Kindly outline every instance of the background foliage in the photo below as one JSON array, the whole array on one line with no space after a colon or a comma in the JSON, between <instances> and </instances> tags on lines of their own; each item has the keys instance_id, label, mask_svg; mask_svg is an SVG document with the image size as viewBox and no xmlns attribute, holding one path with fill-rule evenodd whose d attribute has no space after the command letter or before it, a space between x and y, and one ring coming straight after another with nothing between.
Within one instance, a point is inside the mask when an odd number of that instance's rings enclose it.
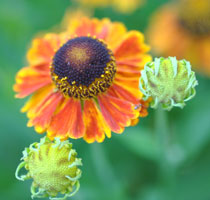
<instances>
[{"instance_id":1,"label":"background foliage","mask_svg":"<svg viewBox=\"0 0 210 200\"><path fill-rule=\"evenodd\" d=\"M196 97L188 103L184 110L174 108L170 113L166 113L166 118L162 112L149 110L149 116L141 121L138 126L129 128L121 135L113 134L112 139L107 139L101 144L96 143L89 145L82 140L73 141L74 145L83 161L83 173L80 192L71 199L78 200L148 200L210 200L210 94L209 90L210 80L197 74L199 82ZM39 140L40 136L31 128L26 127L27 117L19 111L25 100L14 99L14 94L12 90L15 74L22 66L26 65L25 55L32 39L38 32L51 29L55 25L60 23L66 10L72 3L68 0L0 0L0 78L1 82L0 97L0 126L1 130L0 151L1 162L0 167L0 200L30 200L30 181L20 182L15 179L14 174L17 165L22 154L22 150L31 143ZM136 29L144 32L148 24L151 14L168 0L147 0L146 4L131 15L121 15L110 8L96 10L95 16L100 18L105 17L124 22L129 29Z\"/></svg>"}]
</instances>

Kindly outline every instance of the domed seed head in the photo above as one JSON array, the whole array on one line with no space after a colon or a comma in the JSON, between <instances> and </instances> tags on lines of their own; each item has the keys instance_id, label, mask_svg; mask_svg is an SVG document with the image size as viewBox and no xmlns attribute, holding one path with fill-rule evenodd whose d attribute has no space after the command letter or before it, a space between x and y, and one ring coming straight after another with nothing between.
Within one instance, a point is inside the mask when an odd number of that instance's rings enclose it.
<instances>
[{"instance_id":1,"label":"domed seed head","mask_svg":"<svg viewBox=\"0 0 210 200\"><path fill-rule=\"evenodd\" d=\"M83 37L78 37L68 40L55 54L52 61L51 70L51 77L57 88L66 97L71 97L82 100L94 98L100 94L106 92L109 87L111 86L115 76L116 70L116 64L113 52L111 51L103 41L94 37L86 36L81 36Z\"/></svg>"},{"instance_id":2,"label":"domed seed head","mask_svg":"<svg viewBox=\"0 0 210 200\"><path fill-rule=\"evenodd\" d=\"M35 143L31 144L29 148L26 148L23 152L23 161L18 167L16 171L16 177L20 180L24 180L32 178L33 182L31 187L32 197L40 198L45 197L49 197L53 199L60 193L65 195L63 198L55 198L61 200L74 195L78 191L79 187L79 182L78 180L81 176L81 170L77 167L83 164L79 158L78 160L76 151L72 148L72 144L67 141L62 142L57 138L53 143L47 138L45 137L40 140L40 143ZM28 172L26 175L18 176L18 173L23 166Z\"/></svg>"},{"instance_id":3,"label":"domed seed head","mask_svg":"<svg viewBox=\"0 0 210 200\"><path fill-rule=\"evenodd\" d=\"M182 60L177 60L176 57L161 58L155 58L155 62L149 62L145 65L144 70L141 71L140 86L139 84L140 89L144 95L144 100L150 98L152 99L151 104L151 108L156 108L159 103L162 104L163 109L171 110L173 106L182 108L185 106L185 102L193 98L196 94L195 87L198 83L196 79L195 74L191 69L190 61Z\"/></svg>"}]
</instances>

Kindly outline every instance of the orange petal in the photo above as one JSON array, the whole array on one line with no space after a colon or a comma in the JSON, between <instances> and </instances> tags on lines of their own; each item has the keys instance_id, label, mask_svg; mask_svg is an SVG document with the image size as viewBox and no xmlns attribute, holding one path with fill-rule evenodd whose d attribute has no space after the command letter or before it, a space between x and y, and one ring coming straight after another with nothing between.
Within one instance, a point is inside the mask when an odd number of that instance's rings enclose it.
<instances>
[{"instance_id":1,"label":"orange petal","mask_svg":"<svg viewBox=\"0 0 210 200\"><path fill-rule=\"evenodd\" d=\"M50 75L50 67L49 63L41 63L43 64L35 65L31 65L30 67L34 69L41 74Z\"/></svg>"},{"instance_id":2,"label":"orange petal","mask_svg":"<svg viewBox=\"0 0 210 200\"><path fill-rule=\"evenodd\" d=\"M140 66L139 68L135 67L132 67L119 65L117 67L117 72L115 76L114 83L115 83L123 87L126 86L129 91L128 87L131 88L137 89L139 88L138 84L139 86L140 72Z\"/></svg>"},{"instance_id":3,"label":"orange petal","mask_svg":"<svg viewBox=\"0 0 210 200\"><path fill-rule=\"evenodd\" d=\"M117 23L112 23L112 26L111 26L107 36L104 39L111 49L113 50L118 46L120 41L122 41L118 39L120 38L124 38L123 37L126 33L126 27L121 23L119 23L115 22Z\"/></svg>"},{"instance_id":4,"label":"orange petal","mask_svg":"<svg viewBox=\"0 0 210 200\"><path fill-rule=\"evenodd\" d=\"M81 102L77 100L76 99L74 105L76 108L75 115L73 119L73 124L70 130L69 137L74 138L79 138L84 136L85 132L85 128L83 119L82 115Z\"/></svg>"},{"instance_id":5,"label":"orange petal","mask_svg":"<svg viewBox=\"0 0 210 200\"><path fill-rule=\"evenodd\" d=\"M136 126L138 123L139 122L139 118L135 118L137 119L133 119L131 122L131 126Z\"/></svg>"},{"instance_id":6,"label":"orange petal","mask_svg":"<svg viewBox=\"0 0 210 200\"><path fill-rule=\"evenodd\" d=\"M26 68L22 68L17 74L16 79L16 83L14 86L14 91L19 93L15 96L18 98L22 98L25 97L39 89L47 85L52 83L52 81L50 75L47 73L41 73L35 69L31 67L24 67Z\"/></svg>"},{"instance_id":7,"label":"orange petal","mask_svg":"<svg viewBox=\"0 0 210 200\"><path fill-rule=\"evenodd\" d=\"M60 44L59 36L55 34L46 34L44 38L37 38L33 40L31 49L29 49L27 56L28 60L30 65L36 65L42 63L50 63L51 61L51 59L57 49L59 48Z\"/></svg>"},{"instance_id":8,"label":"orange petal","mask_svg":"<svg viewBox=\"0 0 210 200\"><path fill-rule=\"evenodd\" d=\"M111 96L114 96L121 99L131 102L136 105L137 105L139 104L139 100L142 98L142 94L138 88L139 87L135 88L137 87L132 88L132 87L127 88L123 85L121 85L113 84L108 91L113 95Z\"/></svg>"},{"instance_id":9,"label":"orange petal","mask_svg":"<svg viewBox=\"0 0 210 200\"><path fill-rule=\"evenodd\" d=\"M139 117L146 117L148 115L148 111L147 110L149 106L149 102L150 103L152 99L151 98L146 101L140 100L139 103ZM138 123L140 118L135 118L137 119L132 119L131 123L131 127L132 126L138 125L136 124Z\"/></svg>"},{"instance_id":10,"label":"orange petal","mask_svg":"<svg viewBox=\"0 0 210 200\"><path fill-rule=\"evenodd\" d=\"M101 20L95 19L97 18L91 19L90 19L86 17L81 17L78 19L73 19L69 24L69 28L68 32L70 35L83 36L88 36L88 35L92 36L96 36L97 38L105 40L110 33L109 29L110 30L112 26L112 24L109 19L105 18Z\"/></svg>"},{"instance_id":11,"label":"orange petal","mask_svg":"<svg viewBox=\"0 0 210 200\"><path fill-rule=\"evenodd\" d=\"M146 117L148 115L148 111L147 110L151 101L152 101L152 98L150 98L146 101L140 100L140 108L141 106L140 111L140 117Z\"/></svg>"},{"instance_id":12,"label":"orange petal","mask_svg":"<svg viewBox=\"0 0 210 200\"><path fill-rule=\"evenodd\" d=\"M90 100L86 100L84 104L84 119L86 130L84 137L84 138L88 143L92 143L93 142L96 140L98 142L103 142L103 141L105 137L104 131L106 133L108 137L111 137L111 131L107 124L106 123L101 113L94 102L95 101Z\"/></svg>"},{"instance_id":13,"label":"orange petal","mask_svg":"<svg viewBox=\"0 0 210 200\"><path fill-rule=\"evenodd\" d=\"M139 79L127 79L123 80L123 79L116 78L113 84L114 88L113 86L114 90L115 90L120 93L128 93L132 96L139 100L140 99L142 98L142 93L140 91L138 85L139 87ZM133 104L134 102L130 100L132 99L127 99L127 100L132 102ZM120 90L122 91L119 91Z\"/></svg>"},{"instance_id":14,"label":"orange petal","mask_svg":"<svg viewBox=\"0 0 210 200\"><path fill-rule=\"evenodd\" d=\"M36 110L36 114L34 118L30 119L28 123L28 126L35 126L35 130L39 133L43 133L47 128L49 125L55 111L58 105L61 101L63 97L63 95L62 94L57 92L58 93L52 93L38 106Z\"/></svg>"},{"instance_id":15,"label":"orange petal","mask_svg":"<svg viewBox=\"0 0 210 200\"><path fill-rule=\"evenodd\" d=\"M111 129L113 131L117 133L122 133L124 129L125 126L129 126L131 122L131 119L135 118L138 116L138 112L139 111L135 110L134 105L128 102L121 99L104 94L98 97L98 98L101 111L107 123Z\"/></svg>"},{"instance_id":16,"label":"orange petal","mask_svg":"<svg viewBox=\"0 0 210 200\"><path fill-rule=\"evenodd\" d=\"M136 68L138 67L133 68L135 67L121 66L117 66L117 71L116 76L120 76L124 78L131 77L140 78L140 72L141 68L140 67Z\"/></svg>"},{"instance_id":17,"label":"orange petal","mask_svg":"<svg viewBox=\"0 0 210 200\"><path fill-rule=\"evenodd\" d=\"M133 55L133 57L122 60L118 60L116 61L117 65L118 66L122 68L132 68L134 70L140 70L144 68L144 65L152 59L150 55L146 54L135 54L137 55Z\"/></svg>"},{"instance_id":18,"label":"orange petal","mask_svg":"<svg viewBox=\"0 0 210 200\"><path fill-rule=\"evenodd\" d=\"M80 101L71 99L68 99L68 100L64 102L62 106L56 115L52 118L51 123L48 129L47 133L50 138L56 137L65 138L69 137L72 138L79 138L84 136L85 131L85 127L83 121L82 114L81 105Z\"/></svg>"},{"instance_id":19,"label":"orange petal","mask_svg":"<svg viewBox=\"0 0 210 200\"><path fill-rule=\"evenodd\" d=\"M106 24L105 22L101 29L99 33L97 33L96 37L100 39L103 39L104 40L107 36L109 33L110 25L111 25L109 20L106 20Z\"/></svg>"},{"instance_id":20,"label":"orange petal","mask_svg":"<svg viewBox=\"0 0 210 200\"><path fill-rule=\"evenodd\" d=\"M77 26L75 30L75 34L78 36L83 36L92 35L92 36L96 35L97 26L99 22L98 21L97 19L92 19L92 20L87 18L83 18L75 24Z\"/></svg>"},{"instance_id":21,"label":"orange petal","mask_svg":"<svg viewBox=\"0 0 210 200\"><path fill-rule=\"evenodd\" d=\"M53 89L53 85L48 85L40 89L32 95L32 96L28 102L27 100L27 103L22 107L21 112L26 112L28 111L27 115L28 115L29 119L30 118L37 112L35 111L37 108L50 93L52 93Z\"/></svg>"},{"instance_id":22,"label":"orange petal","mask_svg":"<svg viewBox=\"0 0 210 200\"><path fill-rule=\"evenodd\" d=\"M149 50L149 47L142 42L144 42L144 38L143 34L142 34L137 31L131 31L129 32L128 32L122 42L115 50L114 54L116 58L116 60L123 60L134 57L136 58L137 55L140 55L145 52Z\"/></svg>"}]
</instances>

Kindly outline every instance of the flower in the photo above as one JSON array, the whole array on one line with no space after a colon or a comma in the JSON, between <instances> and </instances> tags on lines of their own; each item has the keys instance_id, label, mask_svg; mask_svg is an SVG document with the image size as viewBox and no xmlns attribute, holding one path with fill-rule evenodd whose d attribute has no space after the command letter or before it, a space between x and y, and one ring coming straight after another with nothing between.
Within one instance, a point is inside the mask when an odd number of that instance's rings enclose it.
<instances>
[{"instance_id":1,"label":"flower","mask_svg":"<svg viewBox=\"0 0 210 200\"><path fill-rule=\"evenodd\" d=\"M210 0L180 0L179 3L173 4L169 4L160 9L154 16L151 21L148 31L148 38L153 50L158 56L162 55L167 56L175 56L179 59L185 58L191 62L194 69L206 75L210 76L210 50L209 52L210 44Z\"/></svg>"},{"instance_id":2,"label":"flower","mask_svg":"<svg viewBox=\"0 0 210 200\"><path fill-rule=\"evenodd\" d=\"M143 4L145 0L74 0L77 2L81 5L85 7L93 8L102 7L107 7L111 6L117 11L121 13L130 13L136 10L139 6Z\"/></svg>"},{"instance_id":3,"label":"flower","mask_svg":"<svg viewBox=\"0 0 210 200\"><path fill-rule=\"evenodd\" d=\"M93 7L106 7L112 2L109 0L75 0L76 2L84 6Z\"/></svg>"},{"instance_id":4,"label":"flower","mask_svg":"<svg viewBox=\"0 0 210 200\"><path fill-rule=\"evenodd\" d=\"M106 19L101 20L95 19L82 18L71 21L66 32L55 34L50 33L41 38L35 38L27 55L29 66L22 69L17 73L14 89L17 93L16 97L23 98L31 94L32 96L22 109L22 112L26 112L29 118L28 127L35 126L35 130L39 133L43 133L47 130L47 136L51 139L58 136L62 141L69 137L75 139L83 137L89 143L96 141L101 143L106 136L111 138L111 131L118 133L122 133L125 127L131 125L132 121L139 117L141 110L140 102L142 95L138 88L138 84L140 76L140 71L143 67L145 63L151 60L150 56L145 53L150 49L144 42L144 38L142 34L137 31L131 31L127 32L123 24L117 22L113 23Z\"/></svg>"},{"instance_id":5,"label":"flower","mask_svg":"<svg viewBox=\"0 0 210 200\"><path fill-rule=\"evenodd\" d=\"M164 109L170 110L174 107L179 107L183 108L185 106L185 102L193 98L196 94L195 87L198 83L196 79L195 74L191 69L191 66L189 62L185 60L178 61L175 57L163 58L155 58L155 62L149 62L145 65L144 70L140 71L142 75L140 79L140 90L144 93L144 98L146 101L149 97L151 100L151 108L157 108L158 104L161 103Z\"/></svg>"},{"instance_id":6,"label":"flower","mask_svg":"<svg viewBox=\"0 0 210 200\"><path fill-rule=\"evenodd\" d=\"M81 178L81 170L77 167L83 164L79 158L78 160L76 151L72 148L72 144L67 141L62 142L57 138L53 143L47 138L45 137L40 140L40 143L35 143L31 144L29 148L25 148L23 154L22 161L17 168L16 173L16 179L23 181L29 179L33 179L33 182L31 186L32 198L50 197L51 200L63 200L74 195L78 191L80 186L79 181L80 176ZM18 176L19 171L24 167L29 172L25 175ZM59 193L64 194L64 198L55 198Z\"/></svg>"}]
</instances>

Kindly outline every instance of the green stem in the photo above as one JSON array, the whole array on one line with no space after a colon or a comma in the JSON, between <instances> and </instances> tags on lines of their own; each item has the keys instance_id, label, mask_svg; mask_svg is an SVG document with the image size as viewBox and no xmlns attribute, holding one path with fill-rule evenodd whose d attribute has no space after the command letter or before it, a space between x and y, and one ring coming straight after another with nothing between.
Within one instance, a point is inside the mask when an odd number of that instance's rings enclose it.
<instances>
[{"instance_id":1,"label":"green stem","mask_svg":"<svg viewBox=\"0 0 210 200\"><path fill-rule=\"evenodd\" d=\"M101 182L107 187L107 185L113 184L114 185L118 184L118 182L113 171L112 167L106 154L104 150L104 146L103 144L99 144L95 143L90 145L91 154L93 159L93 162L96 168L96 173Z\"/></svg>"},{"instance_id":2,"label":"green stem","mask_svg":"<svg viewBox=\"0 0 210 200\"><path fill-rule=\"evenodd\" d=\"M160 171L160 181L163 186L168 189L168 192L173 193L173 191L172 191L175 186L176 171L174 166L169 156L170 156L171 144L171 134L169 126L168 118L167 116L168 112L163 110L161 107L158 107L155 113L155 131L159 144L159 157L158 162Z\"/></svg>"}]
</instances>

